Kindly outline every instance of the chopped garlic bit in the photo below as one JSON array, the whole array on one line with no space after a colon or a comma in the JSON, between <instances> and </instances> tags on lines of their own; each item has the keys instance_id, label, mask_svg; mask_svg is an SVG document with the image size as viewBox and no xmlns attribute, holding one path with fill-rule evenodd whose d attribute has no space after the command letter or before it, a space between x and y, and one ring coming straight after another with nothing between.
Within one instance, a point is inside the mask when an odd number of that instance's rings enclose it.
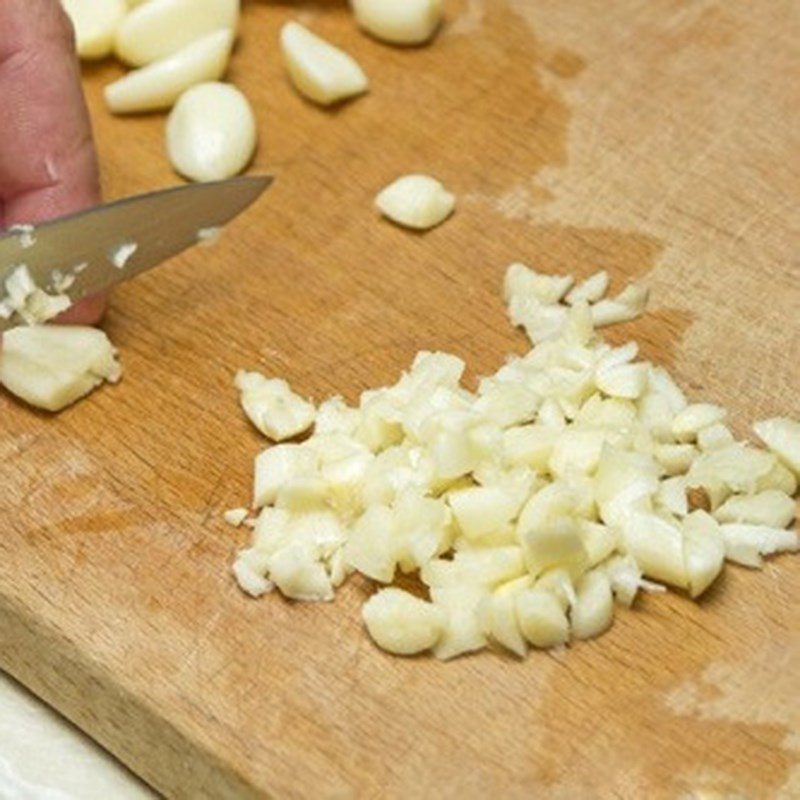
<instances>
[{"instance_id":1,"label":"chopped garlic bit","mask_svg":"<svg viewBox=\"0 0 800 800\"><path fill-rule=\"evenodd\" d=\"M222 229L219 227L208 227L204 228L198 229L197 234L197 241L200 246L211 246L217 242L220 238Z\"/></svg>"},{"instance_id":2,"label":"chopped garlic bit","mask_svg":"<svg viewBox=\"0 0 800 800\"><path fill-rule=\"evenodd\" d=\"M241 508L236 508L225 511L223 515L225 522L233 527L239 527L244 523L249 514L248 509L239 507Z\"/></svg>"},{"instance_id":3,"label":"chopped garlic bit","mask_svg":"<svg viewBox=\"0 0 800 800\"><path fill-rule=\"evenodd\" d=\"M441 21L443 12L443 0L382 0L350 0L356 20L361 27L377 38L390 43L405 45L421 44L429 40L435 33Z\"/></svg>"},{"instance_id":4,"label":"chopped garlic bit","mask_svg":"<svg viewBox=\"0 0 800 800\"><path fill-rule=\"evenodd\" d=\"M20 245L24 249L29 249L36 244L35 227L29 224L19 224L11 226L8 230L8 233L18 236Z\"/></svg>"},{"instance_id":5,"label":"chopped garlic bit","mask_svg":"<svg viewBox=\"0 0 800 800\"><path fill-rule=\"evenodd\" d=\"M535 346L524 356L514 357L470 392L461 386L465 363L451 354L422 352L393 386L365 391L353 407L337 396L315 407L293 394L286 383L246 372L236 377L245 410L257 426L277 440L316 428L304 442L270 447L256 458L253 506L259 510L250 547L240 553L233 570L244 591L257 596L274 585L294 599L327 600L353 570L385 586L364 605L363 618L371 638L387 652L406 655L428 651L443 660L493 645L523 658L529 647L548 648L600 635L613 623L614 601L630 607L639 591L663 592L665 583L697 598L713 584L727 560L756 567L765 556L799 549L798 532L786 529L796 517L798 425L788 420L770 420L755 427L772 452L733 440L720 406L690 403L665 370L639 360L635 342L611 348L594 329L613 320L628 320L642 312L648 292L634 285L606 302L607 275L599 273L576 287L572 276L552 276L515 263L506 272L505 295L511 322L525 328ZM429 593L430 603L390 585L402 574L416 572Z\"/></svg>"},{"instance_id":6,"label":"chopped garlic bit","mask_svg":"<svg viewBox=\"0 0 800 800\"><path fill-rule=\"evenodd\" d=\"M284 61L292 83L301 94L318 104L327 106L366 92L369 87L368 79L356 61L342 50L334 46L296 22L289 22L282 27L280 40Z\"/></svg>"},{"instance_id":7,"label":"chopped garlic bit","mask_svg":"<svg viewBox=\"0 0 800 800\"><path fill-rule=\"evenodd\" d=\"M5 280L5 288L6 296L0 303L0 318L9 319L15 314L28 325L35 325L51 319L69 308L72 304L70 298L63 294L49 294L37 286L26 265L18 265Z\"/></svg>"},{"instance_id":8,"label":"chopped garlic bit","mask_svg":"<svg viewBox=\"0 0 800 800\"><path fill-rule=\"evenodd\" d=\"M241 371L235 377L235 385L241 392L241 406L256 428L273 441L280 442L298 435L309 429L314 421L315 409L312 404L295 394L284 380L276 379L268 379L258 373Z\"/></svg>"},{"instance_id":9,"label":"chopped garlic bit","mask_svg":"<svg viewBox=\"0 0 800 800\"><path fill-rule=\"evenodd\" d=\"M125 268L130 260L138 249L138 244L133 242L125 242L113 249L109 255L109 259L115 268L120 269Z\"/></svg>"},{"instance_id":10,"label":"chopped garlic bit","mask_svg":"<svg viewBox=\"0 0 800 800\"><path fill-rule=\"evenodd\" d=\"M106 381L114 383L120 379L121 371L116 358L116 352L104 333L96 329L76 326L43 325L45 326L18 327L6 332L0 350L0 383L17 396L34 406L53 412L61 410L92 391Z\"/></svg>"},{"instance_id":11,"label":"chopped garlic bit","mask_svg":"<svg viewBox=\"0 0 800 800\"><path fill-rule=\"evenodd\" d=\"M406 227L419 230L426 230L441 224L453 213L456 203L455 196L447 191L439 181L427 175L413 174L400 177L380 192L375 201L376 206L381 213L394 222Z\"/></svg>"}]
</instances>

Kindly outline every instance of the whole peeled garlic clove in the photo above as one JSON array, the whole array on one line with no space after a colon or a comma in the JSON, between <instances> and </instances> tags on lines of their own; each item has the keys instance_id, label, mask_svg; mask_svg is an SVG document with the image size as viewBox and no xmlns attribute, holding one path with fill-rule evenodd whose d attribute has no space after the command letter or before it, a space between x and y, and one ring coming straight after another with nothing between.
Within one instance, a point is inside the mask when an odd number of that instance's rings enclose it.
<instances>
[{"instance_id":1,"label":"whole peeled garlic clove","mask_svg":"<svg viewBox=\"0 0 800 800\"><path fill-rule=\"evenodd\" d=\"M443 0L367 0L350 0L358 25L377 38L389 43L405 45L421 44L427 41L433 36L440 24L443 12Z\"/></svg>"},{"instance_id":2,"label":"whole peeled garlic clove","mask_svg":"<svg viewBox=\"0 0 800 800\"><path fill-rule=\"evenodd\" d=\"M92 391L106 380L113 383L119 380L121 371L116 359L116 352L105 334L101 331L93 328L74 326L45 325L28 327L17 327L5 333L0 351L0 383L12 393L32 405L53 412L61 410Z\"/></svg>"},{"instance_id":3,"label":"whole peeled garlic clove","mask_svg":"<svg viewBox=\"0 0 800 800\"><path fill-rule=\"evenodd\" d=\"M131 72L106 87L105 98L108 108L115 114L133 113L168 108L188 89L199 83L218 80L227 68L234 39L234 32L229 29L221 29L198 40L166 58Z\"/></svg>"},{"instance_id":4,"label":"whole peeled garlic clove","mask_svg":"<svg viewBox=\"0 0 800 800\"><path fill-rule=\"evenodd\" d=\"M366 92L369 86L368 79L359 65L351 56L314 34L299 23L289 22L283 26L280 38L284 61L292 82L298 91L311 100L322 105L329 105Z\"/></svg>"},{"instance_id":5,"label":"whole peeled garlic clove","mask_svg":"<svg viewBox=\"0 0 800 800\"><path fill-rule=\"evenodd\" d=\"M136 67L141 67L167 57L195 41L222 28L237 29L240 12L240 0L149 0L130 12L124 19L117 30L114 47L117 57L126 64Z\"/></svg>"},{"instance_id":6,"label":"whole peeled garlic clove","mask_svg":"<svg viewBox=\"0 0 800 800\"><path fill-rule=\"evenodd\" d=\"M74 28L77 52L80 58L90 60L105 58L112 52L117 31L127 12L126 0L62 0L62 5L70 19Z\"/></svg>"},{"instance_id":7,"label":"whole peeled garlic clove","mask_svg":"<svg viewBox=\"0 0 800 800\"><path fill-rule=\"evenodd\" d=\"M376 198L375 203L380 212L391 220L403 226L419 230L430 229L440 224L453 213L456 203L455 196L447 191L439 181L427 175L413 174L401 177L380 192Z\"/></svg>"},{"instance_id":8,"label":"whole peeled garlic clove","mask_svg":"<svg viewBox=\"0 0 800 800\"><path fill-rule=\"evenodd\" d=\"M193 87L182 95L171 112L166 126L166 142L169 159L176 171L193 181L210 181L230 178L243 170L252 158L257 142L257 125L251 105L242 92L232 85L216 82L208 82Z\"/></svg>"}]
</instances>

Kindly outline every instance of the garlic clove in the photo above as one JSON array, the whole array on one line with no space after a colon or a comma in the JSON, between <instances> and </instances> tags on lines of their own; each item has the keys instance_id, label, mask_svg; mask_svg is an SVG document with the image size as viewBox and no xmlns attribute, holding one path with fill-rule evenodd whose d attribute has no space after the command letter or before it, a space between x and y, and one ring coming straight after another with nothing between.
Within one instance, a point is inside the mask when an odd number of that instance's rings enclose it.
<instances>
[{"instance_id":1,"label":"garlic clove","mask_svg":"<svg viewBox=\"0 0 800 800\"><path fill-rule=\"evenodd\" d=\"M257 144L257 126L252 108L245 95L232 85L216 82L208 82L192 87L181 96L171 112L167 123L166 138L168 156L176 171L193 181L211 181L227 179L241 172L251 160Z\"/></svg>"},{"instance_id":2,"label":"garlic clove","mask_svg":"<svg viewBox=\"0 0 800 800\"><path fill-rule=\"evenodd\" d=\"M443 14L443 4L442 0L373 0L351 0L351 5L359 26L380 40L394 44L407 45L421 44L431 39L440 24Z\"/></svg>"},{"instance_id":3,"label":"garlic clove","mask_svg":"<svg viewBox=\"0 0 800 800\"><path fill-rule=\"evenodd\" d=\"M197 84L220 79L227 68L235 35L231 29L221 29L193 42L180 50L163 59L131 72L106 87L105 100L110 112L117 114L134 113L169 108L188 89Z\"/></svg>"},{"instance_id":4,"label":"garlic clove","mask_svg":"<svg viewBox=\"0 0 800 800\"><path fill-rule=\"evenodd\" d=\"M4 333L0 355L0 383L17 396L34 406L53 412L61 410L89 393L106 381L114 383L120 379L121 371L116 359L116 352L107 337L102 331L89 327L48 325L14 328Z\"/></svg>"},{"instance_id":5,"label":"garlic clove","mask_svg":"<svg viewBox=\"0 0 800 800\"><path fill-rule=\"evenodd\" d=\"M344 51L334 46L296 22L288 22L281 30L280 41L285 65L296 89L307 98L321 105L329 105L366 92L369 87L368 79L356 61Z\"/></svg>"},{"instance_id":6,"label":"garlic clove","mask_svg":"<svg viewBox=\"0 0 800 800\"><path fill-rule=\"evenodd\" d=\"M238 25L240 10L240 0L149 0L127 14L117 30L114 45L115 53L120 60L133 67L141 67L172 55L193 42L223 28L235 31Z\"/></svg>"},{"instance_id":7,"label":"garlic clove","mask_svg":"<svg viewBox=\"0 0 800 800\"><path fill-rule=\"evenodd\" d=\"M73 25L77 51L80 58L88 60L102 59L112 52L116 33L127 12L125 0L62 0L62 5Z\"/></svg>"},{"instance_id":8,"label":"garlic clove","mask_svg":"<svg viewBox=\"0 0 800 800\"><path fill-rule=\"evenodd\" d=\"M412 229L425 230L432 228L442 223L453 213L456 203L455 196L447 191L439 181L427 175L413 174L399 178L380 192L376 198L375 203L380 212L395 223Z\"/></svg>"}]
</instances>

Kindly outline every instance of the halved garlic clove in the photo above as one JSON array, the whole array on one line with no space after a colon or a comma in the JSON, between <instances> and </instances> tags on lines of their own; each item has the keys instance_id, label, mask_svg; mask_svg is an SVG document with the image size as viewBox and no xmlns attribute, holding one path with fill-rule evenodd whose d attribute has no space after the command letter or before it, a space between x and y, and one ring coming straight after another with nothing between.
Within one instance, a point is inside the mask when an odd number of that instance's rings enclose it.
<instances>
[{"instance_id":1,"label":"halved garlic clove","mask_svg":"<svg viewBox=\"0 0 800 800\"><path fill-rule=\"evenodd\" d=\"M126 64L136 67L144 66L164 58L178 51L195 41L223 28L235 30L239 22L240 0L149 0L127 14L117 30L114 47L117 57ZM92 0L93 7L97 0Z\"/></svg>"},{"instance_id":2,"label":"halved garlic clove","mask_svg":"<svg viewBox=\"0 0 800 800\"><path fill-rule=\"evenodd\" d=\"M366 0L350 0L357 21L360 26L378 39L391 43L404 45L421 44L427 41L433 36L440 24L443 13L443 0Z\"/></svg>"},{"instance_id":3,"label":"halved garlic clove","mask_svg":"<svg viewBox=\"0 0 800 800\"><path fill-rule=\"evenodd\" d=\"M252 108L245 95L232 85L216 82L208 82L192 87L182 95L171 112L166 126L166 140L168 156L175 170L185 177L195 181L210 181L227 179L241 172L251 160L257 144L257 125Z\"/></svg>"},{"instance_id":4,"label":"halved garlic clove","mask_svg":"<svg viewBox=\"0 0 800 800\"><path fill-rule=\"evenodd\" d=\"M77 51L81 59L92 60L104 58L112 52L116 33L127 12L126 0L62 0L62 5L73 25Z\"/></svg>"},{"instance_id":5,"label":"halved garlic clove","mask_svg":"<svg viewBox=\"0 0 800 800\"><path fill-rule=\"evenodd\" d=\"M120 379L121 371L116 359L116 351L102 331L87 327L47 325L48 326L17 327L5 333L0 350L0 383L17 396L34 406L53 412L61 410L89 393L106 381L113 383Z\"/></svg>"},{"instance_id":6,"label":"halved garlic clove","mask_svg":"<svg viewBox=\"0 0 800 800\"><path fill-rule=\"evenodd\" d=\"M400 655L411 655L425 651L435 646L441 638L447 622L447 614L443 609L396 588L385 588L373 595L362 607L362 617L370 635L379 647L388 652Z\"/></svg>"},{"instance_id":7,"label":"halved garlic clove","mask_svg":"<svg viewBox=\"0 0 800 800\"><path fill-rule=\"evenodd\" d=\"M108 107L114 114L126 114L168 108L188 89L197 84L220 79L227 68L235 35L231 29L221 29L188 45L170 56L129 73L106 87L105 100Z\"/></svg>"},{"instance_id":8,"label":"halved garlic clove","mask_svg":"<svg viewBox=\"0 0 800 800\"><path fill-rule=\"evenodd\" d=\"M419 230L427 230L440 224L453 213L456 203L455 196L446 190L440 182L430 176L418 174L412 174L401 177L385 188L377 195L375 203L380 212L394 222L406 227Z\"/></svg>"},{"instance_id":9,"label":"halved garlic clove","mask_svg":"<svg viewBox=\"0 0 800 800\"><path fill-rule=\"evenodd\" d=\"M316 35L299 23L289 22L281 29L280 42L286 67L293 84L299 92L312 101L326 106L366 92L369 87L369 81L360 66L350 55Z\"/></svg>"}]
</instances>

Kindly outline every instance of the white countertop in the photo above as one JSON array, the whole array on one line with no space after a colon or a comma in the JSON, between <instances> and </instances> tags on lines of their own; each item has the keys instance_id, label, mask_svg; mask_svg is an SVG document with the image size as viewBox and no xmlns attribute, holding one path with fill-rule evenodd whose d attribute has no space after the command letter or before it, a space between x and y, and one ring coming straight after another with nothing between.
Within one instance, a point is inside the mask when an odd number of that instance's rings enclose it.
<instances>
[{"instance_id":1,"label":"white countertop","mask_svg":"<svg viewBox=\"0 0 800 800\"><path fill-rule=\"evenodd\" d=\"M157 795L84 734L6 675L0 671L0 800L147 800L155 800Z\"/></svg>"}]
</instances>

